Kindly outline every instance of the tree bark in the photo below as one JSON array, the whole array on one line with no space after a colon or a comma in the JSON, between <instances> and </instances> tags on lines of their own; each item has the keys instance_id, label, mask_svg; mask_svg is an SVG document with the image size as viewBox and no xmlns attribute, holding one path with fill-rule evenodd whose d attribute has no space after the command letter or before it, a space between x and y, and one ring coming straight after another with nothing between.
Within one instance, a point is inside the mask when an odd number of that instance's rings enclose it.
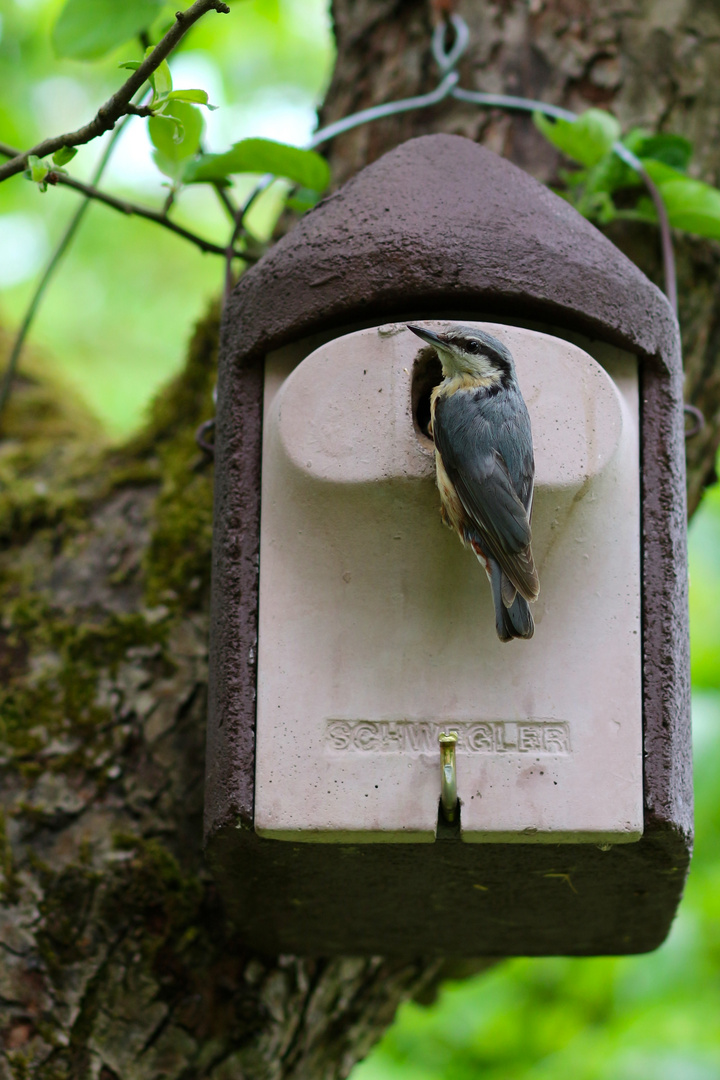
<instances>
[{"instance_id":1,"label":"tree bark","mask_svg":"<svg viewBox=\"0 0 720 1080\"><path fill-rule=\"evenodd\" d=\"M598 0L592 3L577 0L333 0L338 62L321 116L323 125L374 104L429 91L440 81L428 43L441 12L456 10L468 23L472 41L458 68L464 88L536 98L577 112L596 106L613 111L626 131L635 126L681 134L695 143L692 174L714 185L720 184L720 86L715 75L720 57L720 8L693 0ZM688 492L690 513L696 509L705 487L715 481L715 462L720 441L720 366L717 355L720 332L719 245L676 232L679 306L686 370L686 401L701 409L706 421L703 431L688 442ZM546 183L556 182L560 156L536 130L529 115L486 109L450 100L432 108L387 118L339 136L329 148L329 159L338 184L403 140L435 131L453 132L481 142ZM657 284L662 285L657 228L613 225L609 235Z\"/></svg>"},{"instance_id":2,"label":"tree bark","mask_svg":"<svg viewBox=\"0 0 720 1080\"><path fill-rule=\"evenodd\" d=\"M258 956L228 927L201 853L212 472L195 445L194 431L211 414L218 322L216 309L197 328L184 374L159 399L146 432L118 452L92 445L93 426L52 389L27 376L15 390L1 465L5 482L0 575L3 616L0 645L3 685L0 709L0 1078L39 1077L43 1080L275 1077L344 1076L391 1020L398 1002L422 988L439 967L419 960L310 959Z\"/></svg>"},{"instance_id":3,"label":"tree bark","mask_svg":"<svg viewBox=\"0 0 720 1080\"><path fill-rule=\"evenodd\" d=\"M0 551L2 704L0 712L0 1078L171 1080L344 1077L367 1052L407 996L430 993L441 972L436 962L256 956L228 925L200 852L212 473L193 441L195 428L211 415L218 314L214 310L197 329L183 375L159 397L146 430L122 450L105 450L87 417L41 378L26 377L16 390L0 459ZM684 0L582 3L577 0L468 0L456 6L471 27L472 45L460 66L463 86L535 96L578 110L594 104L609 107L628 126L681 132L695 138L698 176L720 181L720 89L713 83L720 49L720 11ZM441 4L423 0L334 0L339 61L323 112L324 123L374 103L429 90L438 82L428 43ZM709 423L688 445L690 507L713 476L720 404L718 248L710 243L678 235L677 244L688 398L703 409ZM555 177L559 158L525 118L448 101L431 110L389 119L345 135L327 148L337 183L405 138L430 131L452 131L482 141L545 181ZM654 279L658 276L658 243L654 228L614 229L613 237Z\"/></svg>"}]
</instances>

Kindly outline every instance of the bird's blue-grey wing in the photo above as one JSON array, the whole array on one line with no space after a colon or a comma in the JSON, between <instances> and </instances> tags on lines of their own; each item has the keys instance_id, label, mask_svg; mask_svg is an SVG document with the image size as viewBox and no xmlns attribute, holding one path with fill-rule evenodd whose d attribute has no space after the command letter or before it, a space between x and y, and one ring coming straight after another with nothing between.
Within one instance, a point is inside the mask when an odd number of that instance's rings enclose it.
<instances>
[{"instance_id":1,"label":"bird's blue-grey wing","mask_svg":"<svg viewBox=\"0 0 720 1080\"><path fill-rule=\"evenodd\" d=\"M483 408L478 406L472 391L460 391L451 396L437 399L432 435L444 466L471 525L477 530L477 540L485 554L494 558L510 581L527 601L535 600L540 589L532 555L529 511L532 499L532 461L522 470L521 464L512 460L512 428L507 429L501 442L514 472L523 474L518 484L528 504L527 510L511 477L505 457L498 449L498 425L490 421Z\"/></svg>"},{"instance_id":2,"label":"bird's blue-grey wing","mask_svg":"<svg viewBox=\"0 0 720 1080\"><path fill-rule=\"evenodd\" d=\"M498 430L496 448L502 457L512 484L530 519L532 507L534 480L534 463L532 445L532 436L529 418L524 402L518 393L510 409L506 409L506 415Z\"/></svg>"}]
</instances>

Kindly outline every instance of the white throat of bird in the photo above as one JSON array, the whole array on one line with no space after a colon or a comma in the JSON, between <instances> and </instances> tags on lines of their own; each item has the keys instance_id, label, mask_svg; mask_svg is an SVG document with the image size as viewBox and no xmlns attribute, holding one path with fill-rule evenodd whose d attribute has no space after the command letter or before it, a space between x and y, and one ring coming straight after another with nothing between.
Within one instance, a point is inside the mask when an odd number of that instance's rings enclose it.
<instances>
[{"instance_id":1,"label":"white throat of bird","mask_svg":"<svg viewBox=\"0 0 720 1080\"><path fill-rule=\"evenodd\" d=\"M445 344L436 348L441 362L444 378L453 379L459 377L468 377L479 382L484 385L490 385L502 378L502 373L492 359L483 353L471 354L451 344Z\"/></svg>"}]
</instances>

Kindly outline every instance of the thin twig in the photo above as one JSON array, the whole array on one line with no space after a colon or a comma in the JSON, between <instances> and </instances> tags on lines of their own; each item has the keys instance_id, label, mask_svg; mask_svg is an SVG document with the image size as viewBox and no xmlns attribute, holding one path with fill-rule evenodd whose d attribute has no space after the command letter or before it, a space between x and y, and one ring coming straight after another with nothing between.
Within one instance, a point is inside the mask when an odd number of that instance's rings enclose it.
<instances>
[{"instance_id":1,"label":"thin twig","mask_svg":"<svg viewBox=\"0 0 720 1080\"><path fill-rule=\"evenodd\" d=\"M213 186L216 192L218 199L225 209L232 223L236 222L237 209L233 201L228 194L224 186L220 182L215 182Z\"/></svg>"},{"instance_id":2,"label":"thin twig","mask_svg":"<svg viewBox=\"0 0 720 1080\"><path fill-rule=\"evenodd\" d=\"M143 117L150 117L154 115L155 110L150 106L136 106L130 103L125 110L125 114L128 115Z\"/></svg>"},{"instance_id":3,"label":"thin twig","mask_svg":"<svg viewBox=\"0 0 720 1080\"><path fill-rule=\"evenodd\" d=\"M241 208L237 213L234 227L225 254L225 274L223 298L223 309L234 286L233 269L232 265L234 246L240 233L243 228L243 213Z\"/></svg>"},{"instance_id":4,"label":"thin twig","mask_svg":"<svg viewBox=\"0 0 720 1080\"><path fill-rule=\"evenodd\" d=\"M112 129L120 118L127 114L131 99L149 77L171 53L191 26L212 9L220 13L229 13L229 6L221 0L197 0L184 12L177 12L175 22L150 54L131 75L123 85L101 107L91 122L73 132L46 139L29 150L17 154L9 161L0 167L0 182L26 169L28 156L32 155L42 158L64 147L74 147L88 142Z\"/></svg>"},{"instance_id":5,"label":"thin twig","mask_svg":"<svg viewBox=\"0 0 720 1080\"><path fill-rule=\"evenodd\" d=\"M677 317L678 314L678 300L676 270L671 229L668 213L661 193L639 159L621 143L614 143L613 148L614 152L632 168L636 171L644 183L654 205L657 214L659 227L664 278L664 291Z\"/></svg>"},{"instance_id":6,"label":"thin twig","mask_svg":"<svg viewBox=\"0 0 720 1080\"><path fill-rule=\"evenodd\" d=\"M74 213L37 286L16 337L0 387L0 416L4 410L10 394L24 344L38 308L49 283L63 256L70 244L90 204L90 198L86 197ZM126 117L114 131L93 175L93 183L97 183L103 174L111 155L129 117ZM0 152L5 153L12 149L0 144Z\"/></svg>"},{"instance_id":7,"label":"thin twig","mask_svg":"<svg viewBox=\"0 0 720 1080\"><path fill-rule=\"evenodd\" d=\"M661 241L661 249L664 277L664 290L671 306L677 317L678 311L678 300L676 270L671 229L666 205L658 188L644 168L638 171L646 186L655 207L658 218Z\"/></svg>"},{"instance_id":8,"label":"thin twig","mask_svg":"<svg viewBox=\"0 0 720 1080\"><path fill-rule=\"evenodd\" d=\"M237 208L222 182L216 180L211 183L215 191L219 201L225 210L233 226L236 220ZM198 146L198 151L201 155L205 153L205 148L201 142Z\"/></svg>"},{"instance_id":9,"label":"thin twig","mask_svg":"<svg viewBox=\"0 0 720 1080\"><path fill-rule=\"evenodd\" d=\"M191 242L202 251L226 257L228 248L213 243L172 221L166 214L127 200L118 198L97 188L94 184L88 184L60 171L50 170L43 179L52 186L59 184L80 192L88 199L96 200L128 216L137 216L153 222ZM249 262L256 261L251 257L233 247L232 257L242 258ZM13 148L0 144L0 153L12 153Z\"/></svg>"},{"instance_id":10,"label":"thin twig","mask_svg":"<svg viewBox=\"0 0 720 1080\"><path fill-rule=\"evenodd\" d=\"M223 308L224 308L234 285L232 263L234 247L239 237L245 230L245 217L258 196L272 183L275 178L273 174L266 174L250 193L240 207L234 208L232 202L234 227L225 252L225 279L223 297ZM247 261L257 261L252 258Z\"/></svg>"},{"instance_id":11,"label":"thin twig","mask_svg":"<svg viewBox=\"0 0 720 1080\"><path fill-rule=\"evenodd\" d=\"M128 216L137 216L153 222L191 242L203 252L225 256L227 251L225 247L218 245L179 225L168 217L164 213L108 194L95 187L64 174L51 172L44 179L49 183L56 182L72 188ZM232 257L246 258L246 254L233 248ZM247 256L247 261L253 261L252 257Z\"/></svg>"}]
</instances>

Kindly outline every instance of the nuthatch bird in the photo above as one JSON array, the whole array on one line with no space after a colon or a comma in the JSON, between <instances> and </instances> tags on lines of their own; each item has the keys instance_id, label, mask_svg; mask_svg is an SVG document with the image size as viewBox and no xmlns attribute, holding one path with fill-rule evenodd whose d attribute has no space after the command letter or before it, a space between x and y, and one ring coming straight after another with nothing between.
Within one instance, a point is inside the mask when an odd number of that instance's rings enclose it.
<instances>
[{"instance_id":1,"label":"nuthatch bird","mask_svg":"<svg viewBox=\"0 0 720 1080\"><path fill-rule=\"evenodd\" d=\"M532 637L535 627L529 605L538 597L539 585L531 548L531 519L534 479L534 462L530 418L518 385L512 353L498 339L474 327L456 325L441 333L408 323L406 327L435 349L441 362L444 379L431 393L431 433L434 439L437 483L441 499L441 517L475 553L488 575L494 603L496 630L501 641Z\"/></svg>"}]
</instances>

